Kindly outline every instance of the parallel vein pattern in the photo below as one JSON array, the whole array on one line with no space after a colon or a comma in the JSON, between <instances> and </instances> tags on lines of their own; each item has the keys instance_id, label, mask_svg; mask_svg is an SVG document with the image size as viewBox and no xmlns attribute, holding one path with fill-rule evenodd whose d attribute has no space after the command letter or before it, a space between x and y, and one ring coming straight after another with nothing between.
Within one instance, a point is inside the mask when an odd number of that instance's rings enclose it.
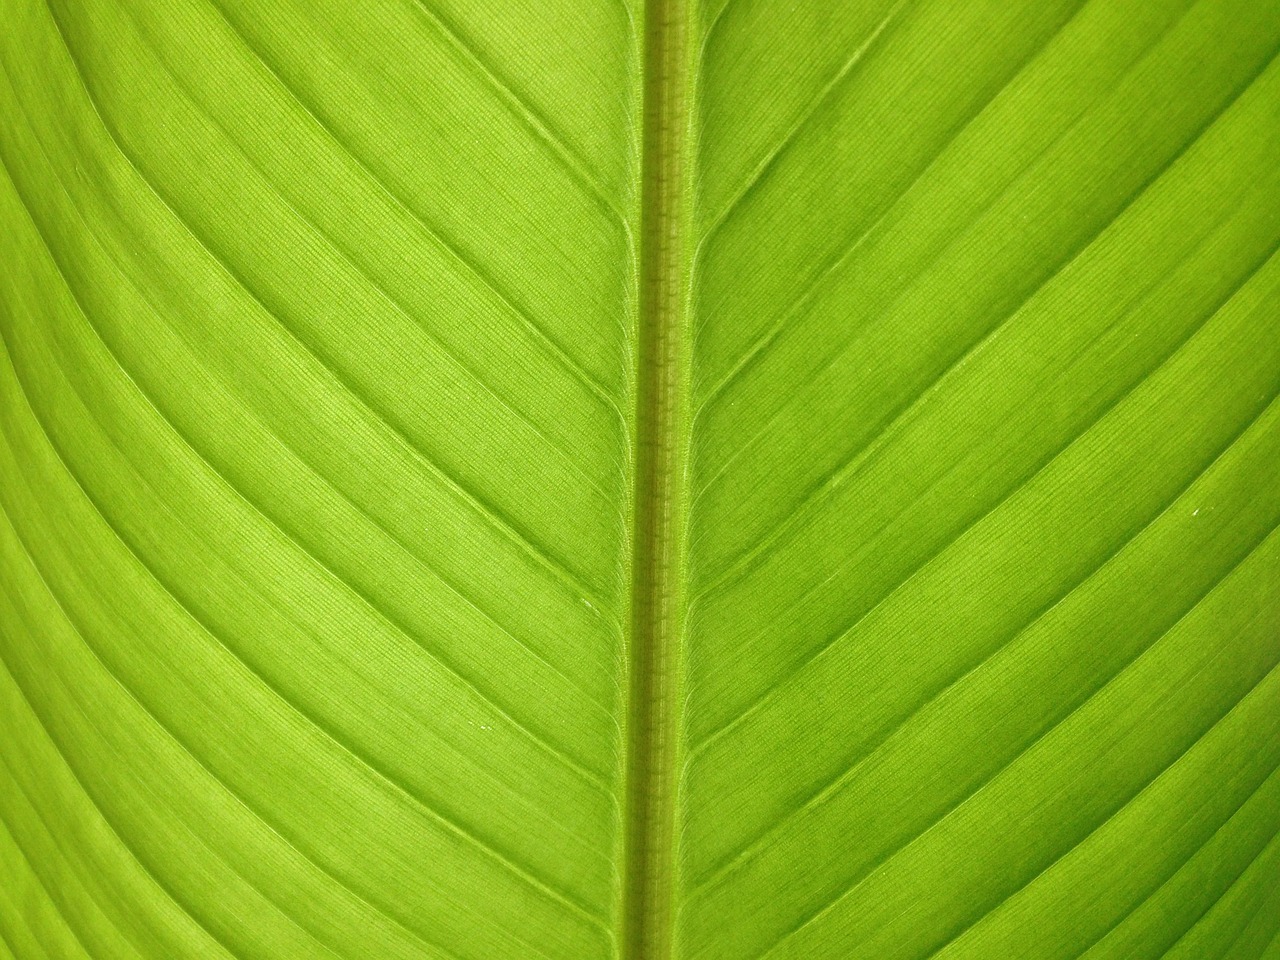
<instances>
[{"instance_id":1,"label":"parallel vein pattern","mask_svg":"<svg viewBox=\"0 0 1280 960\"><path fill-rule=\"evenodd\" d=\"M1263 892L1280 883L1275 867L1241 873L1280 828L1266 788L1280 762L1280 568L1280 405L1280 6L1235 2L857 3L838 16L823 4L736 0L704 10L698 127L688 665L679 956L857 958L1260 956L1280 925ZM1235 909L1251 933L1214 929L1196 948L1174 946L1210 907L1195 884L1221 891L1238 877L1248 892Z\"/></svg>"},{"instance_id":2,"label":"parallel vein pattern","mask_svg":"<svg viewBox=\"0 0 1280 960\"><path fill-rule=\"evenodd\" d=\"M603 957L616 955L622 830L622 729L632 431L637 38L617 5L585 17L547 10L540 15L595 54L552 75L510 51L497 11L410 2L348 4L66 3L7 2L0 54L0 198L6 250L0 302L0 507L4 863L4 941L75 956L236 957Z\"/></svg>"},{"instance_id":3,"label":"parallel vein pattern","mask_svg":"<svg viewBox=\"0 0 1280 960\"><path fill-rule=\"evenodd\" d=\"M519 960L1280 960L1280 0L0 0L0 958Z\"/></svg>"}]
</instances>

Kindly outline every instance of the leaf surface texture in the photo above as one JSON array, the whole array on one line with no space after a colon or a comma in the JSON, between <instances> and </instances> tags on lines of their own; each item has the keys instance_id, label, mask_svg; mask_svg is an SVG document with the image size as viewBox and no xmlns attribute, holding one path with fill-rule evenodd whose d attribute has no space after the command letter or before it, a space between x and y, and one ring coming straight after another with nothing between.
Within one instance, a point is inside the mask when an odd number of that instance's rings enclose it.
<instances>
[{"instance_id":1,"label":"leaf surface texture","mask_svg":"<svg viewBox=\"0 0 1280 960\"><path fill-rule=\"evenodd\" d=\"M1280 926L1280 5L1271 0L579 0L0 0L0 958L519 958L947 960L1278 960Z\"/></svg>"}]
</instances>

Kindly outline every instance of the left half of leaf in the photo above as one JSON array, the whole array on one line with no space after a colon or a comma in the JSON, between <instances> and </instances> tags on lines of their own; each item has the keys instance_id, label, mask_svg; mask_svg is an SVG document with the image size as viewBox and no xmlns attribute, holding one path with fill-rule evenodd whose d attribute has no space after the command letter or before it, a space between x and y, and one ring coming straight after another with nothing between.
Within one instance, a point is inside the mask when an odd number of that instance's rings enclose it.
<instances>
[{"instance_id":1,"label":"left half of leaf","mask_svg":"<svg viewBox=\"0 0 1280 960\"><path fill-rule=\"evenodd\" d=\"M396 0L249 4L228 0L2 0L0 92L0 869L0 935L17 955L178 957L602 957L614 954L620 879L622 723L630 518L639 90L638 42L627 1L529 3Z\"/></svg>"}]
</instances>

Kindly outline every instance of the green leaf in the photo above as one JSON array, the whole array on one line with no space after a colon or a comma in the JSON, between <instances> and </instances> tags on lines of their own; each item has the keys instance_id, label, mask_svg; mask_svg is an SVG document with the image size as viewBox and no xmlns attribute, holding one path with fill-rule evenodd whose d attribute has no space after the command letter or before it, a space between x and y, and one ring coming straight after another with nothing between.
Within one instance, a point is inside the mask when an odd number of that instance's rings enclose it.
<instances>
[{"instance_id":1,"label":"green leaf","mask_svg":"<svg viewBox=\"0 0 1280 960\"><path fill-rule=\"evenodd\" d=\"M0 958L517 958L653 960L1280 960L1280 0L150 0L0 0Z\"/></svg>"}]
</instances>

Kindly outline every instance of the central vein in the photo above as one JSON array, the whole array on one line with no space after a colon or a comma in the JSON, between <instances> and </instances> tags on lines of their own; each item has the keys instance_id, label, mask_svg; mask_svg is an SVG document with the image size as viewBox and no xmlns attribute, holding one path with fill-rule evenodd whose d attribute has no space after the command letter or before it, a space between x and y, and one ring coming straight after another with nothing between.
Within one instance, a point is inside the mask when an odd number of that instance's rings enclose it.
<instances>
[{"instance_id":1,"label":"central vein","mask_svg":"<svg viewBox=\"0 0 1280 960\"><path fill-rule=\"evenodd\" d=\"M689 420L689 215L689 56L687 0L649 0L645 17L644 106L636 483L632 613L627 819L623 952L626 960L667 960L672 953L676 851L677 772L679 768Z\"/></svg>"}]
</instances>

